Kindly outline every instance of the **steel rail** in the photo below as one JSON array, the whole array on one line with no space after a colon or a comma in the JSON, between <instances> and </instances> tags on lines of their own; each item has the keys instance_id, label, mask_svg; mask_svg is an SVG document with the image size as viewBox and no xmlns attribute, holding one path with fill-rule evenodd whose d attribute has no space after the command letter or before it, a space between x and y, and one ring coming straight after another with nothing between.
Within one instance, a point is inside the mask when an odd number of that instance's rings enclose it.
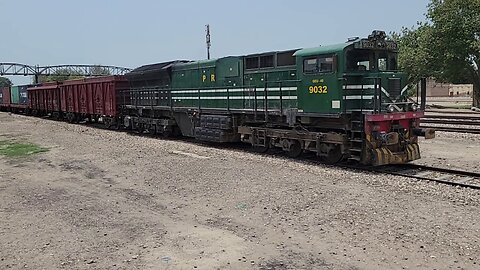
<instances>
[{"instance_id":1,"label":"steel rail","mask_svg":"<svg viewBox=\"0 0 480 270\"><path fill-rule=\"evenodd\" d=\"M425 180L448 185L480 190L480 173L451 169L434 167L425 165L413 164L404 164L400 165L395 165L383 167L369 167L365 170L376 172L400 176L422 180ZM471 184L469 183L449 180L445 177L449 175L452 177L464 177L474 178L468 180L477 180L479 184ZM437 173L441 173L444 175L441 177L436 178L427 176L428 172Z\"/></svg>"},{"instance_id":2,"label":"steel rail","mask_svg":"<svg viewBox=\"0 0 480 270\"><path fill-rule=\"evenodd\" d=\"M462 133L475 134L480 134L480 129L463 128L453 127L438 126L426 125L422 125L421 123L420 127L423 128L431 128L437 130L435 131L450 132Z\"/></svg>"},{"instance_id":3,"label":"steel rail","mask_svg":"<svg viewBox=\"0 0 480 270\"><path fill-rule=\"evenodd\" d=\"M440 119L423 119L422 117L421 122L421 123L438 124L453 125L457 125L476 126L480 126L480 119L476 120L464 120Z\"/></svg>"},{"instance_id":4,"label":"steel rail","mask_svg":"<svg viewBox=\"0 0 480 270\"><path fill-rule=\"evenodd\" d=\"M480 115L455 115L437 114L433 115L429 114L427 114L423 116L422 119L440 119L459 120L480 120Z\"/></svg>"},{"instance_id":5,"label":"steel rail","mask_svg":"<svg viewBox=\"0 0 480 270\"><path fill-rule=\"evenodd\" d=\"M446 113L442 114L441 113L437 114L427 114L420 119L420 126L424 128L432 128L438 131L451 132L463 133L476 134L480 134L480 115L468 114L454 114ZM449 126L441 126L443 125L451 125Z\"/></svg>"},{"instance_id":6,"label":"steel rail","mask_svg":"<svg viewBox=\"0 0 480 270\"><path fill-rule=\"evenodd\" d=\"M449 114L466 115L474 115L476 114L480 116L480 112L474 111L459 111L451 110L433 109L429 109L424 112L428 113L445 114Z\"/></svg>"}]
</instances>

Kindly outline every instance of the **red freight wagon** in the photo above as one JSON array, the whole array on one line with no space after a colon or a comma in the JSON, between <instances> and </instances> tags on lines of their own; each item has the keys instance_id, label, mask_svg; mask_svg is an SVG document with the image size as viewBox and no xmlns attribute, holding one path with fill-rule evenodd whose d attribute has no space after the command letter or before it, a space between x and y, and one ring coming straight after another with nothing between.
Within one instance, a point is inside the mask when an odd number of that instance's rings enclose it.
<instances>
[{"instance_id":1,"label":"red freight wagon","mask_svg":"<svg viewBox=\"0 0 480 270\"><path fill-rule=\"evenodd\" d=\"M101 117L106 121L112 121L119 115L118 106L120 99L121 91L128 89L128 82L124 76L106 76L104 77L90 78L66 81L60 86L61 111L65 113L68 120L72 122L79 121L86 118L93 119L97 119Z\"/></svg>"},{"instance_id":2,"label":"red freight wagon","mask_svg":"<svg viewBox=\"0 0 480 270\"><path fill-rule=\"evenodd\" d=\"M0 88L0 110L8 110L10 109L11 97L10 99L11 94L10 89L9 87L4 87Z\"/></svg>"},{"instance_id":3,"label":"red freight wagon","mask_svg":"<svg viewBox=\"0 0 480 270\"><path fill-rule=\"evenodd\" d=\"M29 108L33 114L38 115L42 115L51 114L54 118L58 119L61 117L60 98L60 84L56 82L51 83L46 83L42 85L28 88L28 92Z\"/></svg>"}]
</instances>

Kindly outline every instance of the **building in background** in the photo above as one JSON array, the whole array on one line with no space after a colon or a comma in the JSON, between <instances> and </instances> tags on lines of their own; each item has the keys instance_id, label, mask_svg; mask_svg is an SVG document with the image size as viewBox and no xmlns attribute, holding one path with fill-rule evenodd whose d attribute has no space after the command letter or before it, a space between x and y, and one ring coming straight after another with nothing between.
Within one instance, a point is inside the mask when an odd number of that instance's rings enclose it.
<instances>
[{"instance_id":1,"label":"building in background","mask_svg":"<svg viewBox=\"0 0 480 270\"><path fill-rule=\"evenodd\" d=\"M473 84L459 84L441 83L437 82L433 79L429 78L427 81L427 96L430 97L472 97L473 91Z\"/></svg>"}]
</instances>

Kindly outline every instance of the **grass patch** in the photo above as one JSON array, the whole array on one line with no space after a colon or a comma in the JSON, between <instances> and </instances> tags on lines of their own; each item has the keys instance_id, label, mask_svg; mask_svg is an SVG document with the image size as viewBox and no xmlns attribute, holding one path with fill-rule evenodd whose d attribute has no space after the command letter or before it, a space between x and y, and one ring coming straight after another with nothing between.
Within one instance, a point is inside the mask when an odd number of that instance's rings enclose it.
<instances>
[{"instance_id":1,"label":"grass patch","mask_svg":"<svg viewBox=\"0 0 480 270\"><path fill-rule=\"evenodd\" d=\"M7 157L25 157L39 153L46 152L49 150L47 148L43 148L35 144L29 143L19 143L11 141L0 141L0 155L3 155Z\"/></svg>"}]
</instances>

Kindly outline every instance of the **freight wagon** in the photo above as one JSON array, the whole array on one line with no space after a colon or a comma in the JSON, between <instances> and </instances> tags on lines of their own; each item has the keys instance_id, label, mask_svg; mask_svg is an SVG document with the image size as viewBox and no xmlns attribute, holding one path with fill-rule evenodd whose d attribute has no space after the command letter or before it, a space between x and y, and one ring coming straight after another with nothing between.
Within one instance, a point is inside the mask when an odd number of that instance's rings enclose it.
<instances>
[{"instance_id":1,"label":"freight wagon","mask_svg":"<svg viewBox=\"0 0 480 270\"><path fill-rule=\"evenodd\" d=\"M28 88L29 110L34 115L40 116L50 114L55 119L61 119L60 96L60 83L54 82L50 83L45 83L39 86Z\"/></svg>"},{"instance_id":2,"label":"freight wagon","mask_svg":"<svg viewBox=\"0 0 480 270\"><path fill-rule=\"evenodd\" d=\"M10 109L10 105L11 103L10 99L11 99L10 87L3 87L1 88L0 89L0 110L2 111L6 111Z\"/></svg>"},{"instance_id":3,"label":"freight wagon","mask_svg":"<svg viewBox=\"0 0 480 270\"><path fill-rule=\"evenodd\" d=\"M118 111L120 100L119 94L127 88L128 84L126 80L123 76L104 76L106 77L90 78L66 81L62 83L49 83L29 88L28 93L30 104L30 111L36 115L50 115L56 119L60 119L64 118L70 122L78 122L87 119L90 121L98 121L101 117L108 127L115 122L114 119L118 118L119 113Z\"/></svg>"}]
</instances>

